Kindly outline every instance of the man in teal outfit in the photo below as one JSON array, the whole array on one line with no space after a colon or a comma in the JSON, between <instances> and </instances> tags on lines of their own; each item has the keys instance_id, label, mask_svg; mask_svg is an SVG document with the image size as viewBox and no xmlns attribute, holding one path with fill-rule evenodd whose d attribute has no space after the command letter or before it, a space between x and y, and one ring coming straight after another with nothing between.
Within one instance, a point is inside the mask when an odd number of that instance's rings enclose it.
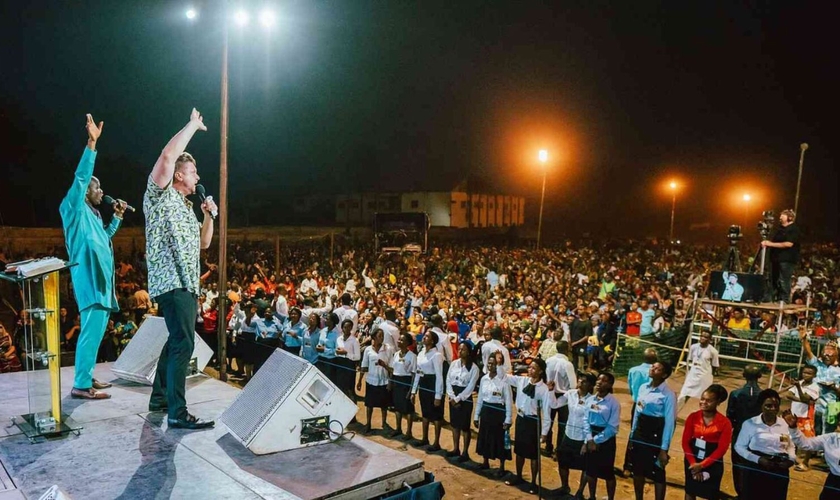
<instances>
[{"instance_id":1,"label":"man in teal outfit","mask_svg":"<svg viewBox=\"0 0 840 500\"><path fill-rule=\"evenodd\" d=\"M111 395L97 391L111 386L106 383L101 383L93 379L96 357L111 313L119 310L115 293L113 252L111 238L119 228L126 206L125 202L114 202L115 213L108 227L104 226L100 213L95 207L101 203L103 195L99 180L92 175L96 156L96 143L102 131L103 121L97 126L88 113L86 127L88 135L87 146L75 173L74 181L60 206L67 249L70 261L78 264L71 268L71 277L81 317L81 331L76 350L74 385L70 397L84 399L108 399Z\"/></svg>"}]
</instances>

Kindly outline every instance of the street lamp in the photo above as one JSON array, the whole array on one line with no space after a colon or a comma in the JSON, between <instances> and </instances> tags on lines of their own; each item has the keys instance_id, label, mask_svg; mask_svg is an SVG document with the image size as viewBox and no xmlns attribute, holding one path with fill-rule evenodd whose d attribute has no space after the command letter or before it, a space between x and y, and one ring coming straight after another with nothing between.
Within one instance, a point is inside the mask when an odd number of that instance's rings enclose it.
<instances>
[{"instance_id":1,"label":"street lamp","mask_svg":"<svg viewBox=\"0 0 840 500\"><path fill-rule=\"evenodd\" d=\"M795 199L794 213L798 215L798 203L800 191L800 187L803 168L804 159L804 155L809 146L807 143L802 143L800 146L800 157L797 183Z\"/></svg>"},{"instance_id":2,"label":"street lamp","mask_svg":"<svg viewBox=\"0 0 840 500\"><path fill-rule=\"evenodd\" d=\"M744 226L742 227L746 228L748 223L748 207L749 203L751 200L751 195L747 193L746 192L743 196L744 204Z\"/></svg>"},{"instance_id":3,"label":"street lamp","mask_svg":"<svg viewBox=\"0 0 840 500\"><path fill-rule=\"evenodd\" d=\"M219 309L221 317L225 317L225 312L227 297L227 224L228 136L228 96L229 80L228 75L229 29L230 12L225 12L222 29L222 44L221 95L220 132L220 164L219 168L220 178L218 214L219 236L219 262L218 266L219 276ZM219 321L217 333L218 337L218 358L220 362L219 377L221 381L227 381L226 364L226 321ZM233 14L232 19L240 28L248 24L250 16L248 12L240 9ZM275 19L274 13L265 9L260 16L261 24L267 29L273 27ZM197 19L198 13L196 9L191 8L186 11L186 16L190 21Z\"/></svg>"},{"instance_id":4,"label":"street lamp","mask_svg":"<svg viewBox=\"0 0 840 500\"><path fill-rule=\"evenodd\" d=\"M546 180L548 155L548 151L543 149L538 152L538 159L542 165L543 173L542 188L538 226L538 230L536 246L537 251L540 247L541 239L541 232L543 213Z\"/></svg>"},{"instance_id":5,"label":"street lamp","mask_svg":"<svg viewBox=\"0 0 840 500\"><path fill-rule=\"evenodd\" d=\"M677 183L673 181L668 184L672 192L672 206L670 224L669 243L673 243L674 239L674 232L675 210L676 193L677 187Z\"/></svg>"}]
</instances>

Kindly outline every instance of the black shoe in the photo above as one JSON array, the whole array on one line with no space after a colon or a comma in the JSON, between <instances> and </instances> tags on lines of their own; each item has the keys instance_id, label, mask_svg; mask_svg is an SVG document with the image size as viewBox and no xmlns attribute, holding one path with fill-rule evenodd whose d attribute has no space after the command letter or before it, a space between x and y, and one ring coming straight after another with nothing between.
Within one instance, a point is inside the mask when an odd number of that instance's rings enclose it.
<instances>
[{"instance_id":1,"label":"black shoe","mask_svg":"<svg viewBox=\"0 0 840 500\"><path fill-rule=\"evenodd\" d=\"M461 452L457 450L453 450L451 451L447 451L445 455L450 458L458 457L461 453Z\"/></svg>"},{"instance_id":2,"label":"black shoe","mask_svg":"<svg viewBox=\"0 0 840 500\"><path fill-rule=\"evenodd\" d=\"M460 463L465 463L471 460L468 454L467 453L463 453L455 460Z\"/></svg>"},{"instance_id":3,"label":"black shoe","mask_svg":"<svg viewBox=\"0 0 840 500\"><path fill-rule=\"evenodd\" d=\"M168 418L167 423L170 428L180 428L194 430L214 427L215 423L211 420L202 420L188 413L185 418L175 419Z\"/></svg>"}]
</instances>

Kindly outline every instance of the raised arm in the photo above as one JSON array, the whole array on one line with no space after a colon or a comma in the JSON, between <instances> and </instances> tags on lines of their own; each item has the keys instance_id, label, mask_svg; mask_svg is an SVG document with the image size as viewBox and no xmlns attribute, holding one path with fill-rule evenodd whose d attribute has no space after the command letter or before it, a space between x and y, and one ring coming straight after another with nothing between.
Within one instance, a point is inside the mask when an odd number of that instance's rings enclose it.
<instances>
[{"instance_id":1,"label":"raised arm","mask_svg":"<svg viewBox=\"0 0 840 500\"><path fill-rule=\"evenodd\" d=\"M84 206L86 194L93 174L94 164L96 156L96 144L105 122L100 122L98 128L90 114L86 114L86 128L88 136L87 146L75 172L74 180L67 194L63 200L60 207L62 215L68 214L78 210Z\"/></svg>"},{"instance_id":2,"label":"raised arm","mask_svg":"<svg viewBox=\"0 0 840 500\"><path fill-rule=\"evenodd\" d=\"M165 188L170 182L174 174L175 163L178 158L185 150L195 132L199 130L206 131L207 127L203 123L203 118L197 110L193 108L188 124L175 135L167 144L162 151L151 173L152 178L156 185L161 188Z\"/></svg>"}]
</instances>

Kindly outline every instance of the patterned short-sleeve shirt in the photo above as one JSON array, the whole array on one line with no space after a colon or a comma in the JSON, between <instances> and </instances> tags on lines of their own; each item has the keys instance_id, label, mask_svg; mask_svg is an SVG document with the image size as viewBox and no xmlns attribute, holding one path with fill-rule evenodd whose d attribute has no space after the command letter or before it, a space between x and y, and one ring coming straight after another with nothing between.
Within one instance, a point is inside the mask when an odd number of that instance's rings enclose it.
<instances>
[{"instance_id":1,"label":"patterned short-sleeve shirt","mask_svg":"<svg viewBox=\"0 0 840 500\"><path fill-rule=\"evenodd\" d=\"M200 225L190 202L187 198L173 188L171 181L165 188L159 188L150 175L144 198L143 208L146 218L146 254L148 271L149 293L153 298L175 289L184 288L199 296L200 256Z\"/></svg>"}]
</instances>

